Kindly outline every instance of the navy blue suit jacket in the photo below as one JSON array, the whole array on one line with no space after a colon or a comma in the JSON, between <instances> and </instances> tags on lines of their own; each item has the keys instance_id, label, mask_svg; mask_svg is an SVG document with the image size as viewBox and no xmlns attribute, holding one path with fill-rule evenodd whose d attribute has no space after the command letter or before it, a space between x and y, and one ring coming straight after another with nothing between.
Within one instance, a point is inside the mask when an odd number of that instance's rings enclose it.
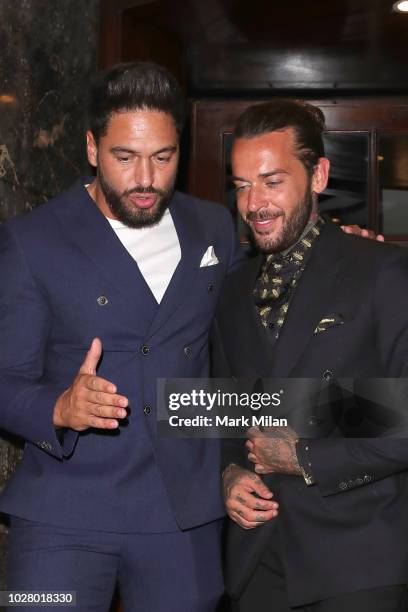
<instances>
[{"instance_id":1,"label":"navy blue suit jacket","mask_svg":"<svg viewBox=\"0 0 408 612\"><path fill-rule=\"evenodd\" d=\"M236 259L236 239L231 217L224 207L177 193L171 198L170 209L180 241L182 257L159 307L134 261L124 248L82 184L78 183L74 187L27 215L7 222L0 229L0 428L24 438L26 443L23 459L0 497L0 511L28 519L64 526L126 532L161 531L174 528L188 528L208 522L223 515L219 483L219 448L216 440L158 438L156 432L156 379L160 377L204 377L209 374L208 335L223 278ZM119 392L129 398L130 415L127 422L116 431L88 430L79 434L71 430L56 432L51 421L56 398L72 383L94 336L103 340L103 355L97 374L115 383ZM211 244L220 263L207 267L200 267L201 258ZM145 405L151 408L150 414L144 414Z\"/></svg>"}]
</instances>

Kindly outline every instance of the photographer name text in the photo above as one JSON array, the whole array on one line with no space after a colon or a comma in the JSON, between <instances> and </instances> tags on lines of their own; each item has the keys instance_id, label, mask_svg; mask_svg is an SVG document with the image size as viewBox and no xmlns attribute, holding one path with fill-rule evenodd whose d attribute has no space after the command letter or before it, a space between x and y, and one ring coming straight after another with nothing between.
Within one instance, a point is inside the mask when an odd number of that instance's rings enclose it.
<instances>
[{"instance_id":1,"label":"photographer name text","mask_svg":"<svg viewBox=\"0 0 408 612\"><path fill-rule=\"evenodd\" d=\"M288 427L287 419L283 418L275 418L270 415L254 415L248 416L230 417L226 415L212 417L200 415L192 417L181 417L177 415L171 415L168 421L170 426L175 427L221 427L225 427L229 428L234 427Z\"/></svg>"}]
</instances>

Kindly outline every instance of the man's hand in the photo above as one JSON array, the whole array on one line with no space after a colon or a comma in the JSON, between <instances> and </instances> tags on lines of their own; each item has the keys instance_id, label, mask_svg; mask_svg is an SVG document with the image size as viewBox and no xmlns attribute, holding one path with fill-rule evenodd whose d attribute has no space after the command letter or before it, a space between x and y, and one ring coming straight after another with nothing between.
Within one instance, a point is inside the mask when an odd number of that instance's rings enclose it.
<instances>
[{"instance_id":1,"label":"man's hand","mask_svg":"<svg viewBox=\"0 0 408 612\"><path fill-rule=\"evenodd\" d=\"M384 236L381 234L376 235L373 230L362 229L359 225L352 224L354 225L342 225L341 228L345 233L352 234L371 239L379 241L384 242Z\"/></svg>"},{"instance_id":2,"label":"man's hand","mask_svg":"<svg viewBox=\"0 0 408 612\"><path fill-rule=\"evenodd\" d=\"M73 429L77 431L83 431L89 428L114 429L119 426L118 419L126 417L127 413L125 409L128 405L128 399L116 393L116 385L96 375L96 368L102 353L102 343L98 338L94 338L87 354L72 385L59 397L55 405L53 422L56 427L64 427Z\"/></svg>"},{"instance_id":3,"label":"man's hand","mask_svg":"<svg viewBox=\"0 0 408 612\"><path fill-rule=\"evenodd\" d=\"M248 438L246 445L248 451L248 459L255 464L255 471L260 474L278 473L296 475L302 474L298 461L296 453L296 443L298 439L297 433L289 427L271 427L261 431L257 427L252 427L247 431Z\"/></svg>"},{"instance_id":4,"label":"man's hand","mask_svg":"<svg viewBox=\"0 0 408 612\"><path fill-rule=\"evenodd\" d=\"M271 501L273 494L257 475L250 471L240 467L234 464L230 464L224 471L223 476L223 491L225 504L229 517L239 525L245 529L251 529L259 526L277 516L278 512L278 506L277 502Z\"/></svg>"}]
</instances>

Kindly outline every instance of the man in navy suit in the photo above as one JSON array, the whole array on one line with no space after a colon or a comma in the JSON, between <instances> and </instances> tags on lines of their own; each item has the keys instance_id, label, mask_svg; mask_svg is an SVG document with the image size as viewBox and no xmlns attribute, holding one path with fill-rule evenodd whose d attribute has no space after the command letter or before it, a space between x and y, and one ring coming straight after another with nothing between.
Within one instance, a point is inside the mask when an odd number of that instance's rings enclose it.
<instances>
[{"instance_id":1,"label":"man in navy suit","mask_svg":"<svg viewBox=\"0 0 408 612\"><path fill-rule=\"evenodd\" d=\"M223 279L236 258L235 234L229 213L223 207L174 192L183 115L182 94L170 73L154 64L134 63L116 66L96 80L91 93L90 118L87 146L89 162L97 168L96 178L85 179L26 216L9 221L0 228L0 405L0 427L26 440L24 458L1 495L0 510L10 515L9 590L76 592L78 610L107 610L118 581L125 611L212 612L223 589L219 557L219 520L223 513L219 489L219 457L217 441L157 438L156 431L156 378L203 377L208 375L208 333Z\"/></svg>"}]
</instances>

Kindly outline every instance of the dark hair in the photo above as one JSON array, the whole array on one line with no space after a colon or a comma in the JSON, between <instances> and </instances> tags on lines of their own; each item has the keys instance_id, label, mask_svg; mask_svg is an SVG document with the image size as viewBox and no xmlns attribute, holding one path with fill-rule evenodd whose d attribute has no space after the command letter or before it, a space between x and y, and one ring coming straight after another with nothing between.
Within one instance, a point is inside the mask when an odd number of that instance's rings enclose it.
<instances>
[{"instance_id":1,"label":"dark hair","mask_svg":"<svg viewBox=\"0 0 408 612\"><path fill-rule=\"evenodd\" d=\"M269 132L278 131L292 127L294 131L298 158L304 165L309 174L311 174L319 159L325 155L322 134L325 128L325 119L321 109L309 104L292 100L275 99L264 103L253 105L246 109L237 120L234 132L236 138L249 138L261 135Z\"/></svg>"},{"instance_id":2,"label":"dark hair","mask_svg":"<svg viewBox=\"0 0 408 612\"><path fill-rule=\"evenodd\" d=\"M97 140L106 133L108 123L112 114L118 112L148 109L165 112L172 116L179 135L182 131L184 120L184 98L177 80L166 68L150 62L130 62L117 65L98 75L91 86L89 104L89 127L95 138Z\"/></svg>"}]
</instances>

